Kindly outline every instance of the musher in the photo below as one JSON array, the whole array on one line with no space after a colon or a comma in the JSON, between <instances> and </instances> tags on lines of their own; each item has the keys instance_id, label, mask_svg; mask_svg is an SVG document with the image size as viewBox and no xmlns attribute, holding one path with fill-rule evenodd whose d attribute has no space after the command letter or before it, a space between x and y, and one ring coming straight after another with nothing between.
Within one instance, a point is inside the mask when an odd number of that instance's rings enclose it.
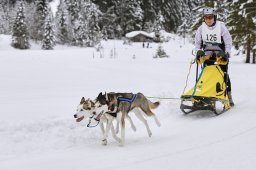
<instances>
[{"instance_id":1,"label":"musher","mask_svg":"<svg viewBox=\"0 0 256 170\"><path fill-rule=\"evenodd\" d=\"M203 19L204 21L201 26L200 26L196 32L195 39L195 43L196 55L197 59L202 56L209 55L210 51L205 51L205 49L211 49L212 46L216 47L216 46L222 50L222 51L218 52L217 56L222 56L223 61L227 61L227 65L220 65L221 68L225 75L225 80L227 80L227 93L230 103L230 104L233 108L234 104L231 93L231 84L230 79L228 73L228 65L231 52L232 42L232 38L228 30L223 22L219 21L217 21L217 13L215 9L211 8L204 8L203 11Z\"/></svg>"}]
</instances>

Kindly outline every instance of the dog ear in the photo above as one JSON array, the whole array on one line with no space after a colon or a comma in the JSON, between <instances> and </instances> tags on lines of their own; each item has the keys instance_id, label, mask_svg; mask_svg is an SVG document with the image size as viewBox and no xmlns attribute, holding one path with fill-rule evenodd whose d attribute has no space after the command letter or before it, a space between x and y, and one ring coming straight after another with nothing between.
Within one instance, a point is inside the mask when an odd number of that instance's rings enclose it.
<instances>
[{"instance_id":1,"label":"dog ear","mask_svg":"<svg viewBox=\"0 0 256 170\"><path fill-rule=\"evenodd\" d=\"M80 104L83 104L85 102L85 98L83 96L80 102Z\"/></svg>"},{"instance_id":2,"label":"dog ear","mask_svg":"<svg viewBox=\"0 0 256 170\"><path fill-rule=\"evenodd\" d=\"M108 100L108 95L105 91L105 96L107 102Z\"/></svg>"}]
</instances>

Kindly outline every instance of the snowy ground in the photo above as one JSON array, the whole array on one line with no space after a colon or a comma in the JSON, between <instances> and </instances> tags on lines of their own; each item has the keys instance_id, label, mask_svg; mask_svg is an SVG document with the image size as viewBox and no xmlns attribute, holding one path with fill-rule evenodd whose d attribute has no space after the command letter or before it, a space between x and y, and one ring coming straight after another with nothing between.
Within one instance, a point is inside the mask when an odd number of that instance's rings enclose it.
<instances>
[{"instance_id":1,"label":"snowy ground","mask_svg":"<svg viewBox=\"0 0 256 170\"><path fill-rule=\"evenodd\" d=\"M142 92L147 96L170 97L179 98L184 88L193 46L189 44L183 45L183 41L178 38L162 45L171 58L165 59L152 59L158 44L150 44L150 48L142 48L142 43L135 43L131 45L122 45L122 41L110 41L103 43L104 48L101 52L104 58L100 58L100 53L93 48L82 48L58 46L52 51L46 51L40 50L40 46L33 44L31 50L16 50L9 46L10 42L10 36L0 35L0 164L0 169L7 170L21 169L28 170L77 170L82 169L99 170L130 169L195 170L256 170L256 117L254 105L256 90L255 65L244 64L242 57L235 56L231 59L230 68L234 100L236 105L233 109L224 114L217 117L207 112L201 112L184 116L179 109L180 100L161 100L161 105L155 111L162 125L158 128L152 119L148 118L149 124L153 134L152 138L148 137L144 125L131 114L137 128L136 133L128 126L126 130L126 145L122 148L110 135L108 146L102 146L100 128L86 128L86 122L75 123L73 115L82 96L93 99L101 92ZM194 82L194 65L189 80L189 86ZM111 55L115 52L115 57Z\"/></svg>"}]
</instances>

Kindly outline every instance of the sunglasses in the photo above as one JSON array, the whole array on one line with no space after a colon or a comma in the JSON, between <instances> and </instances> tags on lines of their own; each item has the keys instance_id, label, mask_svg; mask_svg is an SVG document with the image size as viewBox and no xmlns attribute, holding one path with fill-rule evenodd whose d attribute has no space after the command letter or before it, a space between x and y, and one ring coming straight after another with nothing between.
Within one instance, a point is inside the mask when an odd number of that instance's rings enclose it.
<instances>
[{"instance_id":1,"label":"sunglasses","mask_svg":"<svg viewBox=\"0 0 256 170\"><path fill-rule=\"evenodd\" d=\"M204 19L207 20L211 20L215 17L212 15L207 15L209 16L204 16Z\"/></svg>"}]
</instances>

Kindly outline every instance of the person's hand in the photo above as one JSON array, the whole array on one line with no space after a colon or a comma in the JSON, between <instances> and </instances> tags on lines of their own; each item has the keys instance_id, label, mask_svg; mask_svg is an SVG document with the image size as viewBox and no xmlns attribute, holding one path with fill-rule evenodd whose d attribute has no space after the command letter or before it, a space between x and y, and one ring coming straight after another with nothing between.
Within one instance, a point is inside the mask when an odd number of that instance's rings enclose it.
<instances>
[{"instance_id":1,"label":"person's hand","mask_svg":"<svg viewBox=\"0 0 256 170\"><path fill-rule=\"evenodd\" d=\"M227 60L228 62L228 58L224 57L222 57L221 60L222 61L226 62Z\"/></svg>"},{"instance_id":2,"label":"person's hand","mask_svg":"<svg viewBox=\"0 0 256 170\"><path fill-rule=\"evenodd\" d=\"M228 59L230 57L228 52L219 51L217 54L218 58L220 55L220 57Z\"/></svg>"},{"instance_id":3,"label":"person's hand","mask_svg":"<svg viewBox=\"0 0 256 170\"><path fill-rule=\"evenodd\" d=\"M230 57L228 52L225 52L222 51L218 52L217 56L222 58L220 59L223 61L228 61L229 57Z\"/></svg>"},{"instance_id":4,"label":"person's hand","mask_svg":"<svg viewBox=\"0 0 256 170\"><path fill-rule=\"evenodd\" d=\"M198 59L203 56L205 55L205 54L203 50L198 50L196 54L196 59Z\"/></svg>"}]
</instances>

